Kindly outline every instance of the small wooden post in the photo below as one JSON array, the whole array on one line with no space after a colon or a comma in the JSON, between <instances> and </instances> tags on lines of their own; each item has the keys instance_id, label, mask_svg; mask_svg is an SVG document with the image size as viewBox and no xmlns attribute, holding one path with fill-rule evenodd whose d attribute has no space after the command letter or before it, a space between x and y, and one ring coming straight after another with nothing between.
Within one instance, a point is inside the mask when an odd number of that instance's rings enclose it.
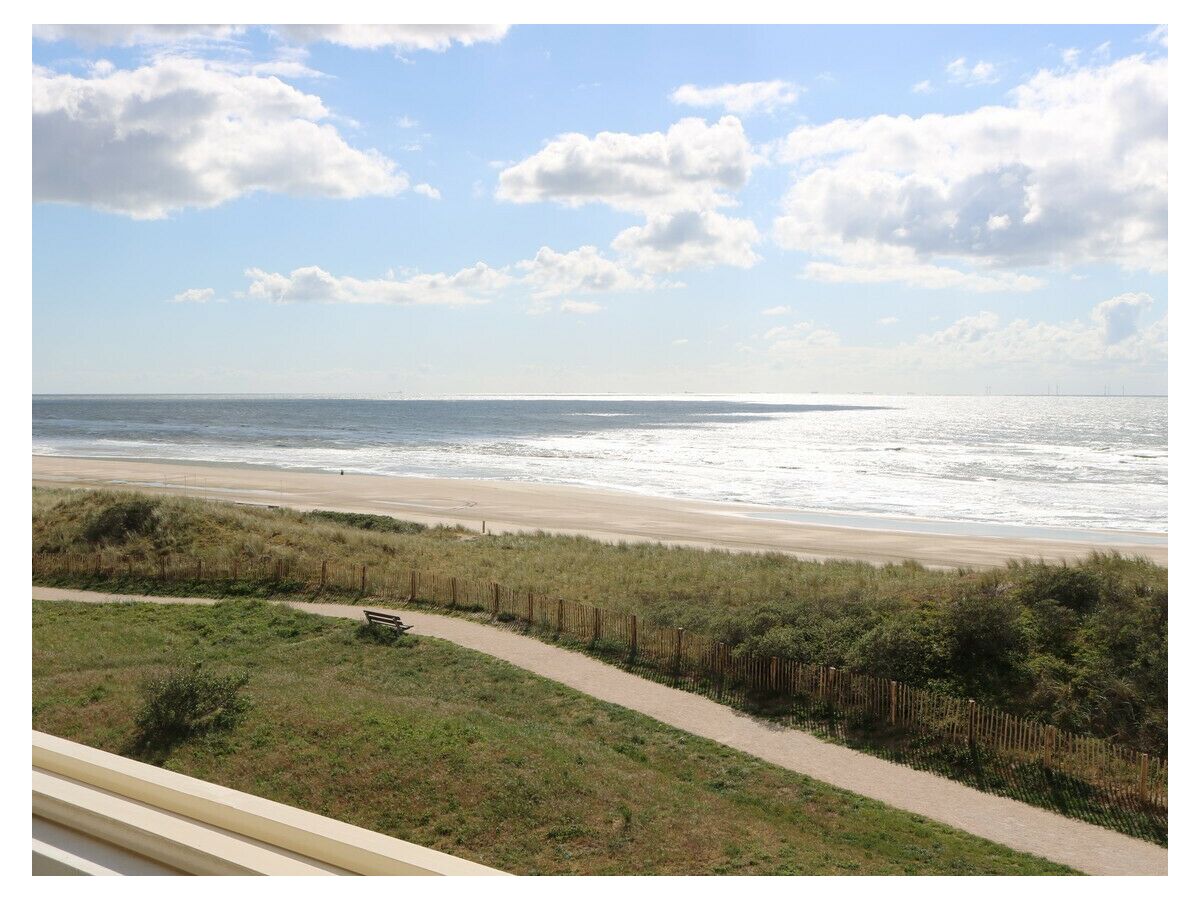
<instances>
[{"instance_id":1,"label":"small wooden post","mask_svg":"<svg viewBox=\"0 0 1200 900\"><path fill-rule=\"evenodd\" d=\"M364 563L361 568L360 585L360 590L363 594L366 592L367 576L367 567Z\"/></svg>"},{"instance_id":2,"label":"small wooden post","mask_svg":"<svg viewBox=\"0 0 1200 900\"><path fill-rule=\"evenodd\" d=\"M323 560L321 566L320 587L323 591L326 586L327 580L327 567L328 565L327 560Z\"/></svg>"},{"instance_id":3,"label":"small wooden post","mask_svg":"<svg viewBox=\"0 0 1200 900\"><path fill-rule=\"evenodd\" d=\"M483 520L481 526L481 533L485 534L487 533L486 524L486 520Z\"/></svg>"},{"instance_id":4,"label":"small wooden post","mask_svg":"<svg viewBox=\"0 0 1200 900\"><path fill-rule=\"evenodd\" d=\"M231 571L232 575L232 580L237 582L238 578L238 560L235 558L232 563L232 567Z\"/></svg>"},{"instance_id":5,"label":"small wooden post","mask_svg":"<svg viewBox=\"0 0 1200 900\"><path fill-rule=\"evenodd\" d=\"M630 659L631 661L637 656L638 643L637 620L637 616L631 614L629 623L630 635Z\"/></svg>"},{"instance_id":6,"label":"small wooden post","mask_svg":"<svg viewBox=\"0 0 1200 900\"><path fill-rule=\"evenodd\" d=\"M716 655L717 683L718 693L723 693L726 656L726 648L724 642L718 642L716 646Z\"/></svg>"},{"instance_id":7,"label":"small wooden post","mask_svg":"<svg viewBox=\"0 0 1200 900\"><path fill-rule=\"evenodd\" d=\"M276 560L275 569L275 581L281 581L283 577L283 559Z\"/></svg>"},{"instance_id":8,"label":"small wooden post","mask_svg":"<svg viewBox=\"0 0 1200 900\"><path fill-rule=\"evenodd\" d=\"M410 573L410 588L409 601L416 601L417 595L418 574L416 570L412 570Z\"/></svg>"},{"instance_id":9,"label":"small wooden post","mask_svg":"<svg viewBox=\"0 0 1200 900\"><path fill-rule=\"evenodd\" d=\"M593 607L593 637L592 635L593 644L599 642L601 633L601 612L599 608Z\"/></svg>"},{"instance_id":10,"label":"small wooden post","mask_svg":"<svg viewBox=\"0 0 1200 900\"><path fill-rule=\"evenodd\" d=\"M493 618L498 618L500 609L500 587L498 583L493 582L492 587L492 614Z\"/></svg>"},{"instance_id":11,"label":"small wooden post","mask_svg":"<svg viewBox=\"0 0 1200 900\"><path fill-rule=\"evenodd\" d=\"M557 601L556 634L561 634L564 627L564 600L560 597Z\"/></svg>"},{"instance_id":12,"label":"small wooden post","mask_svg":"<svg viewBox=\"0 0 1200 900\"><path fill-rule=\"evenodd\" d=\"M772 655L770 662L768 684L770 690L774 691L778 691L778 657Z\"/></svg>"},{"instance_id":13,"label":"small wooden post","mask_svg":"<svg viewBox=\"0 0 1200 900\"><path fill-rule=\"evenodd\" d=\"M99 577L101 570L101 554L97 553L95 559L95 565L94 576Z\"/></svg>"},{"instance_id":14,"label":"small wooden post","mask_svg":"<svg viewBox=\"0 0 1200 900\"><path fill-rule=\"evenodd\" d=\"M203 563L201 559L197 559L196 566L196 580L201 580L203 571Z\"/></svg>"},{"instance_id":15,"label":"small wooden post","mask_svg":"<svg viewBox=\"0 0 1200 900\"><path fill-rule=\"evenodd\" d=\"M534 615L534 596L533 592L528 592L527 599L527 615L526 617L527 625L531 627L533 623Z\"/></svg>"},{"instance_id":16,"label":"small wooden post","mask_svg":"<svg viewBox=\"0 0 1200 900\"><path fill-rule=\"evenodd\" d=\"M1044 767L1049 768L1051 764L1051 759L1055 741L1056 730L1054 725L1050 725L1045 728L1042 752L1042 762Z\"/></svg>"},{"instance_id":17,"label":"small wooden post","mask_svg":"<svg viewBox=\"0 0 1200 900\"><path fill-rule=\"evenodd\" d=\"M457 606L457 577L451 577L451 596L450 605L452 609Z\"/></svg>"},{"instance_id":18,"label":"small wooden post","mask_svg":"<svg viewBox=\"0 0 1200 900\"><path fill-rule=\"evenodd\" d=\"M1138 789L1140 798L1144 800L1148 797L1148 753L1140 753Z\"/></svg>"},{"instance_id":19,"label":"small wooden post","mask_svg":"<svg viewBox=\"0 0 1200 900\"><path fill-rule=\"evenodd\" d=\"M159 574L160 580L166 580L166 561L164 557L159 557Z\"/></svg>"},{"instance_id":20,"label":"small wooden post","mask_svg":"<svg viewBox=\"0 0 1200 900\"><path fill-rule=\"evenodd\" d=\"M673 666L674 673L677 677L681 670L682 658L682 649L684 630L683 628L676 628L676 635Z\"/></svg>"},{"instance_id":21,"label":"small wooden post","mask_svg":"<svg viewBox=\"0 0 1200 900\"><path fill-rule=\"evenodd\" d=\"M828 667L827 688L827 693L830 703L836 705L837 697L837 667Z\"/></svg>"},{"instance_id":22,"label":"small wooden post","mask_svg":"<svg viewBox=\"0 0 1200 900\"><path fill-rule=\"evenodd\" d=\"M974 747L976 738L976 703L972 698L968 702L968 719L967 738L968 746Z\"/></svg>"},{"instance_id":23,"label":"small wooden post","mask_svg":"<svg viewBox=\"0 0 1200 900\"><path fill-rule=\"evenodd\" d=\"M897 706L897 683L894 679L889 682L889 698L890 702L889 711L889 722L892 726L896 724Z\"/></svg>"}]
</instances>

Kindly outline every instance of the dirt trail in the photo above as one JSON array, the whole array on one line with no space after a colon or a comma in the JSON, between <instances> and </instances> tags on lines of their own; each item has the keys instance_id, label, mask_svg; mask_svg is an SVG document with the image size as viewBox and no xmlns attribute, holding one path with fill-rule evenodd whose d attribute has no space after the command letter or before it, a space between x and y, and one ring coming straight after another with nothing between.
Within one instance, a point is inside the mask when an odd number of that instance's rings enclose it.
<instances>
[{"instance_id":1,"label":"dirt trail","mask_svg":"<svg viewBox=\"0 0 1200 900\"><path fill-rule=\"evenodd\" d=\"M784 768L1008 846L1096 875L1167 875L1167 850L1155 845L1006 798L987 794L933 774L918 771L820 740L804 732L765 724L706 698L647 680L586 656L500 628L406 608L401 613L414 634L437 637L502 660L600 699L638 712L686 732L718 742ZM97 602L127 601L211 604L213 599L110 594L34 586L34 599ZM295 609L326 616L361 619L361 606L287 601Z\"/></svg>"}]
</instances>

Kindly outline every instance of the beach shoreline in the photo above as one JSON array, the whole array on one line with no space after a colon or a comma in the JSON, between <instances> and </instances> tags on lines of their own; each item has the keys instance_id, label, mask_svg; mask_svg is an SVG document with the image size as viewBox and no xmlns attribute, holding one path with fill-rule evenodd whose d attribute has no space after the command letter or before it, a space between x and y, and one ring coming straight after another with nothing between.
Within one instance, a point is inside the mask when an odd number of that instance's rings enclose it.
<instances>
[{"instance_id":1,"label":"beach shoreline","mask_svg":"<svg viewBox=\"0 0 1200 900\"><path fill-rule=\"evenodd\" d=\"M746 552L778 552L808 559L853 559L880 565L913 560L933 567L995 567L1014 559L1075 560L1097 550L1144 556L1160 564L1167 565L1167 536L1144 532L1070 530L1071 538L1003 534L955 533L956 522L905 521L846 514L846 524L837 524L838 515L810 514L819 521L805 521L805 511L749 504L671 498L579 486L467 479L336 473L202 462L183 462L33 455L32 484L45 487L126 489L165 495L183 495L255 505L382 514L432 525L459 525L498 533L542 531L584 536L610 542L645 542ZM1012 526L997 526L997 531L1012 531Z\"/></svg>"}]
</instances>

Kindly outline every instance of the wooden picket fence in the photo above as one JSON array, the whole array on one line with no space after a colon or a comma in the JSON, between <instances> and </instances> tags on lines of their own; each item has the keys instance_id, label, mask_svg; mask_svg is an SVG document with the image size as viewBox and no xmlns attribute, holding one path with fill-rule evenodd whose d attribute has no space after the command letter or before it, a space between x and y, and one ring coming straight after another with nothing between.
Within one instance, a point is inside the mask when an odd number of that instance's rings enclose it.
<instances>
[{"instance_id":1,"label":"wooden picket fence","mask_svg":"<svg viewBox=\"0 0 1200 900\"><path fill-rule=\"evenodd\" d=\"M487 614L494 620L514 622L540 633L574 641L641 672L725 699L787 709L790 705L849 724L986 753L1014 780L1032 768L1059 774L1082 783L1113 807L1165 819L1167 810L1167 761L1103 740L1023 718L958 697L912 687L890 680L785 658L736 653L731 646L678 628L652 624L632 615L574 601L509 588L493 582L466 579L392 566L373 566L328 560L318 562L270 557L132 557L113 552L90 554L33 554L34 578L154 578L164 581L285 581L291 589L316 593L323 590L354 593L393 603L414 602Z\"/></svg>"}]
</instances>

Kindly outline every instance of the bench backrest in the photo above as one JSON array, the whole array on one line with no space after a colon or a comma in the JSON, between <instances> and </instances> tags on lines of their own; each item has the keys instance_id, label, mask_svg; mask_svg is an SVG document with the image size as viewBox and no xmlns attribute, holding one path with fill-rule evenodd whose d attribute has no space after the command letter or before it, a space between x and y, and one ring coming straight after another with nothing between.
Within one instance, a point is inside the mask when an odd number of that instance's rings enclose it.
<instances>
[{"instance_id":1,"label":"bench backrest","mask_svg":"<svg viewBox=\"0 0 1200 900\"><path fill-rule=\"evenodd\" d=\"M399 616L367 610L363 611L368 622L375 624L381 624L399 628L403 625Z\"/></svg>"}]
</instances>

